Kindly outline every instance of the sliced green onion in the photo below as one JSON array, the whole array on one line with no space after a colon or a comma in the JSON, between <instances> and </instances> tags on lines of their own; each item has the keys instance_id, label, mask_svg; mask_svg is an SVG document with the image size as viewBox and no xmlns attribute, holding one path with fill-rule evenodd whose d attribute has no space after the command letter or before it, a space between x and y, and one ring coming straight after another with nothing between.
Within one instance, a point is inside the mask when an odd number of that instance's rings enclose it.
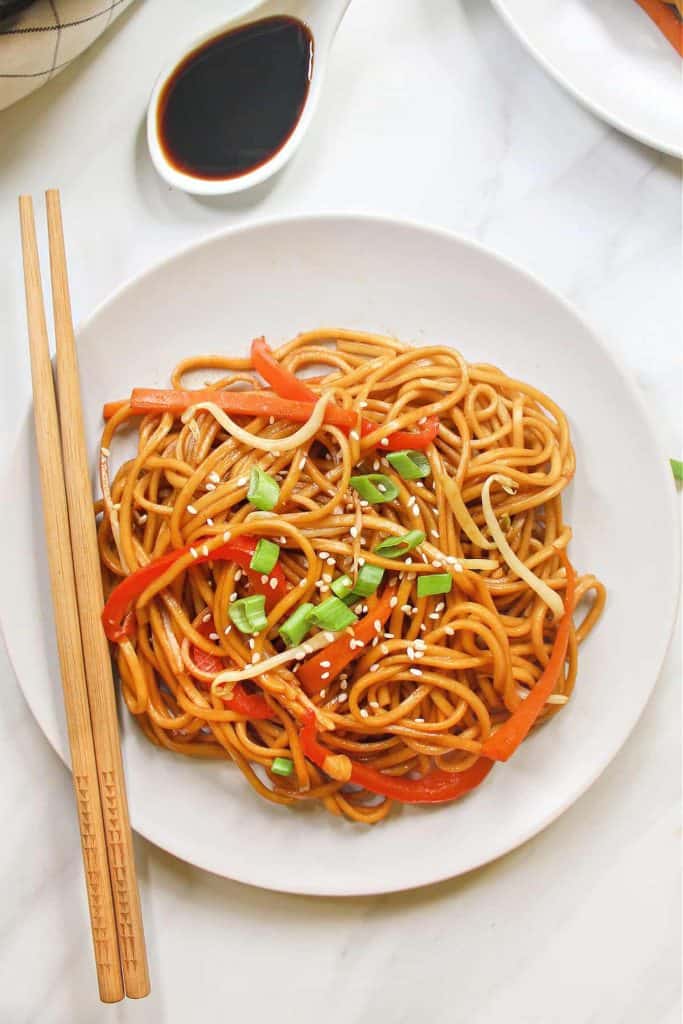
<instances>
[{"instance_id":1,"label":"sliced green onion","mask_svg":"<svg viewBox=\"0 0 683 1024\"><path fill-rule=\"evenodd\" d=\"M289 648L299 645L308 632L311 626L311 614L314 610L314 605L310 603L302 603L282 625L279 630L279 634Z\"/></svg>"},{"instance_id":2,"label":"sliced green onion","mask_svg":"<svg viewBox=\"0 0 683 1024\"><path fill-rule=\"evenodd\" d=\"M679 460L674 459L670 459L670 462L674 478L679 482L683 482L683 462Z\"/></svg>"},{"instance_id":3,"label":"sliced green onion","mask_svg":"<svg viewBox=\"0 0 683 1024\"><path fill-rule=\"evenodd\" d=\"M265 595L255 594L237 600L229 604L228 611L230 619L242 633L259 633L267 626L267 619L265 613Z\"/></svg>"},{"instance_id":4,"label":"sliced green onion","mask_svg":"<svg viewBox=\"0 0 683 1024\"><path fill-rule=\"evenodd\" d=\"M425 541L425 533L418 530L412 530L399 537L393 536L388 537L375 547L374 552L388 558L399 558L406 554Z\"/></svg>"},{"instance_id":5,"label":"sliced green onion","mask_svg":"<svg viewBox=\"0 0 683 1024\"><path fill-rule=\"evenodd\" d=\"M291 759L283 757L277 757L272 761L271 768L271 773L282 776L288 776L292 774L294 769L294 764Z\"/></svg>"},{"instance_id":6,"label":"sliced green onion","mask_svg":"<svg viewBox=\"0 0 683 1024\"><path fill-rule=\"evenodd\" d=\"M270 574L277 563L280 553L280 548L276 543L264 538L260 538L258 542L250 563L250 568L255 571L261 574Z\"/></svg>"},{"instance_id":7,"label":"sliced green onion","mask_svg":"<svg viewBox=\"0 0 683 1024\"><path fill-rule=\"evenodd\" d=\"M258 467L254 467L251 472L247 496L247 500L257 509L263 511L271 511L276 505L279 499L280 489L275 479Z\"/></svg>"},{"instance_id":8,"label":"sliced green onion","mask_svg":"<svg viewBox=\"0 0 683 1024\"><path fill-rule=\"evenodd\" d=\"M355 600L371 595L376 591L380 584L384 575L384 569L378 566L366 564L360 568L357 579L349 596Z\"/></svg>"},{"instance_id":9,"label":"sliced green onion","mask_svg":"<svg viewBox=\"0 0 683 1024\"><path fill-rule=\"evenodd\" d=\"M391 453L387 453L386 458L389 463L404 480L415 480L427 477L431 474L431 467L428 458L422 452L411 450L403 450Z\"/></svg>"},{"instance_id":10,"label":"sliced green onion","mask_svg":"<svg viewBox=\"0 0 683 1024\"><path fill-rule=\"evenodd\" d=\"M330 584L330 589L336 596L342 600L346 599L353 592L353 579L348 575L344 575L339 577Z\"/></svg>"},{"instance_id":11,"label":"sliced green onion","mask_svg":"<svg viewBox=\"0 0 683 1024\"><path fill-rule=\"evenodd\" d=\"M377 504L394 500L398 495L399 491L397 486L390 478L383 474L372 473L374 474L354 476L350 478L350 485L359 493L362 498L372 504Z\"/></svg>"},{"instance_id":12,"label":"sliced green onion","mask_svg":"<svg viewBox=\"0 0 683 1024\"><path fill-rule=\"evenodd\" d=\"M418 597L424 597L450 593L453 581L449 573L437 573L439 574L419 575L417 582L417 593Z\"/></svg>"},{"instance_id":13,"label":"sliced green onion","mask_svg":"<svg viewBox=\"0 0 683 1024\"><path fill-rule=\"evenodd\" d=\"M339 597L333 595L319 604L310 615L312 623L324 630L339 631L357 622L357 617Z\"/></svg>"}]
</instances>

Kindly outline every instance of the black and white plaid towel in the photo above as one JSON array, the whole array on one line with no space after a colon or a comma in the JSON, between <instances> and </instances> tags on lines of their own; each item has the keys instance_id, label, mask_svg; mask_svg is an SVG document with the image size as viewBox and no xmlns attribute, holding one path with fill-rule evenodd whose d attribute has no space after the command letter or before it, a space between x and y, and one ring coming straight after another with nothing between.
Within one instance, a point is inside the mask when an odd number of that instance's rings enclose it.
<instances>
[{"instance_id":1,"label":"black and white plaid towel","mask_svg":"<svg viewBox=\"0 0 683 1024\"><path fill-rule=\"evenodd\" d=\"M37 0L25 10L0 21L0 109L7 107L48 81L80 55L133 0Z\"/></svg>"}]
</instances>

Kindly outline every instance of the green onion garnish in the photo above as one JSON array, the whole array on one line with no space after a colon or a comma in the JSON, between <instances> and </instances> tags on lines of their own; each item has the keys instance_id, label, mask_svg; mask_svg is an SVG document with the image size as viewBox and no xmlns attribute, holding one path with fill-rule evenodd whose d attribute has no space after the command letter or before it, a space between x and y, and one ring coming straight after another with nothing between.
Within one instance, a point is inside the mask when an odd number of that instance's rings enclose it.
<instances>
[{"instance_id":1,"label":"green onion garnish","mask_svg":"<svg viewBox=\"0 0 683 1024\"><path fill-rule=\"evenodd\" d=\"M265 595L255 594L237 600L229 604L228 611L230 619L242 633L259 633L267 626L267 619L265 613Z\"/></svg>"},{"instance_id":2,"label":"green onion garnish","mask_svg":"<svg viewBox=\"0 0 683 1024\"><path fill-rule=\"evenodd\" d=\"M349 596L354 599L358 599L369 596L375 592L381 582L384 575L384 569L378 566L366 564L360 568L357 579Z\"/></svg>"},{"instance_id":3,"label":"green onion garnish","mask_svg":"<svg viewBox=\"0 0 683 1024\"><path fill-rule=\"evenodd\" d=\"M425 533L418 530L412 530L399 537L391 536L380 542L374 549L375 553L388 558L399 558L406 554L425 541Z\"/></svg>"},{"instance_id":4,"label":"green onion garnish","mask_svg":"<svg viewBox=\"0 0 683 1024\"><path fill-rule=\"evenodd\" d=\"M679 460L674 459L670 459L670 462L674 478L679 482L683 482L683 462Z\"/></svg>"},{"instance_id":5,"label":"green onion garnish","mask_svg":"<svg viewBox=\"0 0 683 1024\"><path fill-rule=\"evenodd\" d=\"M451 591L453 580L449 573L437 573L439 574L419 575L417 582L417 593L418 597L424 597L442 594L446 594Z\"/></svg>"},{"instance_id":6,"label":"green onion garnish","mask_svg":"<svg viewBox=\"0 0 683 1024\"><path fill-rule=\"evenodd\" d=\"M258 542L250 563L250 568L255 571L261 574L270 574L277 563L280 552L279 545L265 538L260 538Z\"/></svg>"},{"instance_id":7,"label":"green onion garnish","mask_svg":"<svg viewBox=\"0 0 683 1024\"><path fill-rule=\"evenodd\" d=\"M348 575L344 575L339 577L330 584L330 589L336 596L342 600L346 599L353 592L353 583L352 578Z\"/></svg>"},{"instance_id":8,"label":"green onion garnish","mask_svg":"<svg viewBox=\"0 0 683 1024\"><path fill-rule=\"evenodd\" d=\"M398 473L404 480L415 480L427 477L431 474L431 467L428 459L422 452L411 450L396 451L398 452L388 453L386 456L388 462Z\"/></svg>"},{"instance_id":9,"label":"green onion garnish","mask_svg":"<svg viewBox=\"0 0 683 1024\"><path fill-rule=\"evenodd\" d=\"M336 596L332 596L320 603L311 614L312 623L324 630L339 631L357 622L357 617L347 606L343 601Z\"/></svg>"},{"instance_id":10,"label":"green onion garnish","mask_svg":"<svg viewBox=\"0 0 683 1024\"><path fill-rule=\"evenodd\" d=\"M394 500L398 495L399 491L397 486L390 478L383 474L373 473L373 474L354 476L350 478L350 485L359 493L362 498L371 504L377 504Z\"/></svg>"},{"instance_id":11,"label":"green onion garnish","mask_svg":"<svg viewBox=\"0 0 683 1024\"><path fill-rule=\"evenodd\" d=\"M272 761L271 768L271 773L282 776L288 776L292 774L294 769L294 765L291 759L283 757L277 757Z\"/></svg>"},{"instance_id":12,"label":"green onion garnish","mask_svg":"<svg viewBox=\"0 0 683 1024\"><path fill-rule=\"evenodd\" d=\"M294 647L301 643L311 626L311 614L314 609L314 605L310 603L302 603L282 625L279 630L279 634L282 638L288 647Z\"/></svg>"},{"instance_id":13,"label":"green onion garnish","mask_svg":"<svg viewBox=\"0 0 683 1024\"><path fill-rule=\"evenodd\" d=\"M257 509L263 511L271 511L276 505L279 499L280 488L275 479L258 467L254 467L251 472L247 494L247 500Z\"/></svg>"}]
</instances>

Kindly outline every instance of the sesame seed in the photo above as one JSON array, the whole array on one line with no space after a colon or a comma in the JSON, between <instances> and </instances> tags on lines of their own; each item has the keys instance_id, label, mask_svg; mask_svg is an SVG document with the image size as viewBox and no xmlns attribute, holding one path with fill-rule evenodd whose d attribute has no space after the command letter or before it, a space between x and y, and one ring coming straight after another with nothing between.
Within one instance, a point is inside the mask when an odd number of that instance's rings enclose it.
<instances>
[{"instance_id":1,"label":"sesame seed","mask_svg":"<svg viewBox=\"0 0 683 1024\"><path fill-rule=\"evenodd\" d=\"M363 567L366 563L366 562L365 558L361 557L359 557L358 562L359 566Z\"/></svg>"},{"instance_id":2,"label":"sesame seed","mask_svg":"<svg viewBox=\"0 0 683 1024\"><path fill-rule=\"evenodd\" d=\"M386 490L386 486L381 483L380 482L377 486L378 491L381 493L386 493L387 489Z\"/></svg>"},{"instance_id":3,"label":"sesame seed","mask_svg":"<svg viewBox=\"0 0 683 1024\"><path fill-rule=\"evenodd\" d=\"M270 416L269 419L269 425L273 425L275 422L275 418L274 416Z\"/></svg>"},{"instance_id":4,"label":"sesame seed","mask_svg":"<svg viewBox=\"0 0 683 1024\"><path fill-rule=\"evenodd\" d=\"M359 403L359 408L366 408L368 404L369 403L365 400L361 400Z\"/></svg>"},{"instance_id":5,"label":"sesame seed","mask_svg":"<svg viewBox=\"0 0 683 1024\"><path fill-rule=\"evenodd\" d=\"M431 529L430 532L431 536L437 539L439 539L440 535L439 531L436 529Z\"/></svg>"},{"instance_id":6,"label":"sesame seed","mask_svg":"<svg viewBox=\"0 0 683 1024\"><path fill-rule=\"evenodd\" d=\"M351 528L350 526L350 536L354 539L356 539L358 535L358 530L356 526L352 526Z\"/></svg>"},{"instance_id":7,"label":"sesame seed","mask_svg":"<svg viewBox=\"0 0 683 1024\"><path fill-rule=\"evenodd\" d=\"M424 657L424 651L420 650L415 650L415 658L418 659Z\"/></svg>"},{"instance_id":8,"label":"sesame seed","mask_svg":"<svg viewBox=\"0 0 683 1024\"><path fill-rule=\"evenodd\" d=\"M210 634L209 632L209 639L216 641L219 639L219 635L215 632L211 632Z\"/></svg>"},{"instance_id":9,"label":"sesame seed","mask_svg":"<svg viewBox=\"0 0 683 1024\"><path fill-rule=\"evenodd\" d=\"M231 536L231 532L226 530L223 534L223 541L226 542L230 540Z\"/></svg>"},{"instance_id":10,"label":"sesame seed","mask_svg":"<svg viewBox=\"0 0 683 1024\"><path fill-rule=\"evenodd\" d=\"M422 671L420 669L413 667L410 668L410 673L416 676L420 676L422 675Z\"/></svg>"},{"instance_id":11,"label":"sesame seed","mask_svg":"<svg viewBox=\"0 0 683 1024\"><path fill-rule=\"evenodd\" d=\"M380 707L379 703L375 700L371 700L368 702L370 707L374 708L378 708Z\"/></svg>"},{"instance_id":12,"label":"sesame seed","mask_svg":"<svg viewBox=\"0 0 683 1024\"><path fill-rule=\"evenodd\" d=\"M320 697L324 699L326 696L326 692L327 692L325 688L322 688L319 693Z\"/></svg>"},{"instance_id":13,"label":"sesame seed","mask_svg":"<svg viewBox=\"0 0 683 1024\"><path fill-rule=\"evenodd\" d=\"M422 717L418 717L414 719L414 722L418 724L423 724L425 720Z\"/></svg>"},{"instance_id":14,"label":"sesame seed","mask_svg":"<svg viewBox=\"0 0 683 1024\"><path fill-rule=\"evenodd\" d=\"M252 664L256 664L261 659L261 655L258 651L254 651L251 660Z\"/></svg>"},{"instance_id":15,"label":"sesame seed","mask_svg":"<svg viewBox=\"0 0 683 1024\"><path fill-rule=\"evenodd\" d=\"M278 450L273 449L271 453L273 457L274 458L278 458L281 456L281 452Z\"/></svg>"},{"instance_id":16,"label":"sesame seed","mask_svg":"<svg viewBox=\"0 0 683 1024\"><path fill-rule=\"evenodd\" d=\"M300 459L299 464L299 470L303 470L305 468L306 462L307 461L306 456L304 456Z\"/></svg>"},{"instance_id":17,"label":"sesame seed","mask_svg":"<svg viewBox=\"0 0 683 1024\"><path fill-rule=\"evenodd\" d=\"M345 678L340 681L340 687L342 691L346 691L348 687L348 682Z\"/></svg>"},{"instance_id":18,"label":"sesame seed","mask_svg":"<svg viewBox=\"0 0 683 1024\"><path fill-rule=\"evenodd\" d=\"M212 491L216 489L216 485L213 483L208 483L208 481L205 485L205 489L208 491Z\"/></svg>"},{"instance_id":19,"label":"sesame seed","mask_svg":"<svg viewBox=\"0 0 683 1024\"><path fill-rule=\"evenodd\" d=\"M369 507L369 503L366 499L361 499L359 503L362 508L366 508Z\"/></svg>"},{"instance_id":20,"label":"sesame seed","mask_svg":"<svg viewBox=\"0 0 683 1024\"><path fill-rule=\"evenodd\" d=\"M418 421L418 425L423 425L427 423L428 416L422 416Z\"/></svg>"},{"instance_id":21,"label":"sesame seed","mask_svg":"<svg viewBox=\"0 0 683 1024\"><path fill-rule=\"evenodd\" d=\"M272 577L270 580L269 585L272 590L276 590L278 586L278 581L276 577Z\"/></svg>"},{"instance_id":22,"label":"sesame seed","mask_svg":"<svg viewBox=\"0 0 683 1024\"><path fill-rule=\"evenodd\" d=\"M190 547L190 553L192 557L192 558L197 559L199 556L197 551L194 547Z\"/></svg>"},{"instance_id":23,"label":"sesame seed","mask_svg":"<svg viewBox=\"0 0 683 1024\"><path fill-rule=\"evenodd\" d=\"M380 468L380 461L379 459L375 459L372 466L373 470L373 471L377 472Z\"/></svg>"},{"instance_id":24,"label":"sesame seed","mask_svg":"<svg viewBox=\"0 0 683 1024\"><path fill-rule=\"evenodd\" d=\"M239 487L244 486L246 485L248 481L248 477L244 476L240 477L236 480L236 485Z\"/></svg>"},{"instance_id":25,"label":"sesame seed","mask_svg":"<svg viewBox=\"0 0 683 1024\"><path fill-rule=\"evenodd\" d=\"M208 475L209 480L215 483L219 483L221 478L219 474L215 471L211 471Z\"/></svg>"},{"instance_id":26,"label":"sesame seed","mask_svg":"<svg viewBox=\"0 0 683 1024\"><path fill-rule=\"evenodd\" d=\"M337 695L336 700L339 704L343 703L348 699L348 695L345 693L341 693Z\"/></svg>"},{"instance_id":27,"label":"sesame seed","mask_svg":"<svg viewBox=\"0 0 683 1024\"><path fill-rule=\"evenodd\" d=\"M464 571L462 566L459 562L455 562L454 567L455 572L457 573L461 573Z\"/></svg>"},{"instance_id":28,"label":"sesame seed","mask_svg":"<svg viewBox=\"0 0 683 1024\"><path fill-rule=\"evenodd\" d=\"M209 526L213 526L214 525L214 521L212 518L208 517L206 520L206 524Z\"/></svg>"},{"instance_id":29,"label":"sesame seed","mask_svg":"<svg viewBox=\"0 0 683 1024\"><path fill-rule=\"evenodd\" d=\"M349 438L353 441L358 441L360 440L360 436L357 430L354 429L349 432Z\"/></svg>"},{"instance_id":30,"label":"sesame seed","mask_svg":"<svg viewBox=\"0 0 683 1024\"><path fill-rule=\"evenodd\" d=\"M406 653L409 659L409 660L413 661L415 657L415 652L412 647L409 646L406 650Z\"/></svg>"},{"instance_id":31,"label":"sesame seed","mask_svg":"<svg viewBox=\"0 0 683 1024\"><path fill-rule=\"evenodd\" d=\"M409 604L405 604L401 606L401 609L404 613L409 614L412 612L412 606Z\"/></svg>"},{"instance_id":32,"label":"sesame seed","mask_svg":"<svg viewBox=\"0 0 683 1024\"><path fill-rule=\"evenodd\" d=\"M408 556L405 560L405 564L411 565L413 564L413 560L412 557Z\"/></svg>"},{"instance_id":33,"label":"sesame seed","mask_svg":"<svg viewBox=\"0 0 683 1024\"><path fill-rule=\"evenodd\" d=\"M441 568L443 564L440 560L434 560L432 564L434 568Z\"/></svg>"},{"instance_id":34,"label":"sesame seed","mask_svg":"<svg viewBox=\"0 0 683 1024\"><path fill-rule=\"evenodd\" d=\"M369 711L368 713L367 709L363 708L364 709L360 709L360 713L361 717L366 718L369 716Z\"/></svg>"},{"instance_id":35,"label":"sesame seed","mask_svg":"<svg viewBox=\"0 0 683 1024\"><path fill-rule=\"evenodd\" d=\"M437 613L435 612L428 614L428 618L431 620L438 620L441 616Z\"/></svg>"},{"instance_id":36,"label":"sesame seed","mask_svg":"<svg viewBox=\"0 0 683 1024\"><path fill-rule=\"evenodd\" d=\"M421 515L419 507L416 504L412 509L413 516L418 517Z\"/></svg>"},{"instance_id":37,"label":"sesame seed","mask_svg":"<svg viewBox=\"0 0 683 1024\"><path fill-rule=\"evenodd\" d=\"M372 672L378 671L380 667L379 663L374 662L369 668L369 671Z\"/></svg>"},{"instance_id":38,"label":"sesame seed","mask_svg":"<svg viewBox=\"0 0 683 1024\"><path fill-rule=\"evenodd\" d=\"M329 552L325 551L321 551L320 553L319 551L319 556L322 560L326 560L329 556Z\"/></svg>"},{"instance_id":39,"label":"sesame seed","mask_svg":"<svg viewBox=\"0 0 683 1024\"><path fill-rule=\"evenodd\" d=\"M425 651L426 647L425 641L420 638L416 638L413 642L414 647L418 650Z\"/></svg>"},{"instance_id":40,"label":"sesame seed","mask_svg":"<svg viewBox=\"0 0 683 1024\"><path fill-rule=\"evenodd\" d=\"M255 646L255 642L253 638L253 637L248 640L248 645L251 650L253 650Z\"/></svg>"},{"instance_id":41,"label":"sesame seed","mask_svg":"<svg viewBox=\"0 0 683 1024\"><path fill-rule=\"evenodd\" d=\"M322 579L324 583L328 584L332 582L333 578L332 574L328 573L323 573L322 575Z\"/></svg>"},{"instance_id":42,"label":"sesame seed","mask_svg":"<svg viewBox=\"0 0 683 1024\"><path fill-rule=\"evenodd\" d=\"M380 644L379 648L382 654L386 656L389 653L389 649L387 644L385 643L381 643L383 644Z\"/></svg>"},{"instance_id":43,"label":"sesame seed","mask_svg":"<svg viewBox=\"0 0 683 1024\"><path fill-rule=\"evenodd\" d=\"M396 636L394 634L389 632L385 632L384 634L384 638L387 639L392 639Z\"/></svg>"},{"instance_id":44,"label":"sesame seed","mask_svg":"<svg viewBox=\"0 0 683 1024\"><path fill-rule=\"evenodd\" d=\"M224 635L228 635L231 631L232 630L232 626L231 625L227 625L224 630Z\"/></svg>"},{"instance_id":45,"label":"sesame seed","mask_svg":"<svg viewBox=\"0 0 683 1024\"><path fill-rule=\"evenodd\" d=\"M209 553L208 545L204 544L201 549L203 557L208 557Z\"/></svg>"},{"instance_id":46,"label":"sesame seed","mask_svg":"<svg viewBox=\"0 0 683 1024\"><path fill-rule=\"evenodd\" d=\"M454 628L450 626L445 626L445 631L446 635L451 636L455 635L455 630Z\"/></svg>"},{"instance_id":47,"label":"sesame seed","mask_svg":"<svg viewBox=\"0 0 683 1024\"><path fill-rule=\"evenodd\" d=\"M197 514L197 510L195 506L191 504L187 504L187 510L191 515L195 515Z\"/></svg>"},{"instance_id":48,"label":"sesame seed","mask_svg":"<svg viewBox=\"0 0 683 1024\"><path fill-rule=\"evenodd\" d=\"M209 622L211 619L211 614L208 610L204 615L202 619L202 622Z\"/></svg>"},{"instance_id":49,"label":"sesame seed","mask_svg":"<svg viewBox=\"0 0 683 1024\"><path fill-rule=\"evenodd\" d=\"M435 607L435 611L438 612L443 611L445 607L445 603L441 600Z\"/></svg>"},{"instance_id":50,"label":"sesame seed","mask_svg":"<svg viewBox=\"0 0 683 1024\"><path fill-rule=\"evenodd\" d=\"M386 438L382 438L380 442L381 446L386 447L388 447L389 443L389 442L388 438L384 437Z\"/></svg>"},{"instance_id":51,"label":"sesame seed","mask_svg":"<svg viewBox=\"0 0 683 1024\"><path fill-rule=\"evenodd\" d=\"M391 597L390 604L390 608L393 608L392 609L396 607L398 603L398 599L395 595Z\"/></svg>"},{"instance_id":52,"label":"sesame seed","mask_svg":"<svg viewBox=\"0 0 683 1024\"><path fill-rule=\"evenodd\" d=\"M262 574L260 578L261 583L264 585L268 584L269 578L268 574ZM237 573L235 577L236 579L237 577Z\"/></svg>"},{"instance_id":53,"label":"sesame seed","mask_svg":"<svg viewBox=\"0 0 683 1024\"><path fill-rule=\"evenodd\" d=\"M375 631L379 633L380 632L382 631L382 623L379 619L375 619L373 624Z\"/></svg>"},{"instance_id":54,"label":"sesame seed","mask_svg":"<svg viewBox=\"0 0 683 1024\"><path fill-rule=\"evenodd\" d=\"M237 598L237 594L234 592L230 594L229 601L230 603L234 602Z\"/></svg>"}]
</instances>

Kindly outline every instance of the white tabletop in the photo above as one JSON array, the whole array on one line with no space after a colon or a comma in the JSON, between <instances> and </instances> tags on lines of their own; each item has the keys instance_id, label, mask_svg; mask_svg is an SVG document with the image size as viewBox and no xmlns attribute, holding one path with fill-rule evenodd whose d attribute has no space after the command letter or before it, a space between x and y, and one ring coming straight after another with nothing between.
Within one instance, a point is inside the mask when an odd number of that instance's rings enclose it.
<instances>
[{"instance_id":1,"label":"white tabletop","mask_svg":"<svg viewBox=\"0 0 683 1024\"><path fill-rule=\"evenodd\" d=\"M12 442L13 418L29 391L15 195L57 185L62 191L76 318L87 315L113 288L171 250L227 225L278 213L343 209L374 211L442 225L479 240L529 269L578 306L630 368L661 423L662 455L682 455L679 177L677 163L610 130L578 106L533 64L484 0L355 0L339 30L317 119L295 159L279 177L250 194L224 199L197 199L172 191L158 179L148 159L142 126L145 104L156 73L174 49L241 6L234 0L148 0L137 4L79 61L35 95L0 114L0 394L1 460ZM540 836L498 862L460 879L403 895L337 900L290 897L252 889L192 869L142 840L136 842L153 983L150 999L103 1009L97 1000L70 778L29 715L3 650L0 654L2 767L0 868L5 882L0 910L0 1021L15 1024L96 1024L101 1021L182 1024L196 1020L297 1021L301 1024L400 1024L407 1021L532 1024L677 1024L680 1018L679 839L680 643L674 643L649 706L625 748L589 793ZM634 542L644 558L657 541L644 525ZM605 680L618 699L619 680Z\"/></svg>"}]
</instances>

